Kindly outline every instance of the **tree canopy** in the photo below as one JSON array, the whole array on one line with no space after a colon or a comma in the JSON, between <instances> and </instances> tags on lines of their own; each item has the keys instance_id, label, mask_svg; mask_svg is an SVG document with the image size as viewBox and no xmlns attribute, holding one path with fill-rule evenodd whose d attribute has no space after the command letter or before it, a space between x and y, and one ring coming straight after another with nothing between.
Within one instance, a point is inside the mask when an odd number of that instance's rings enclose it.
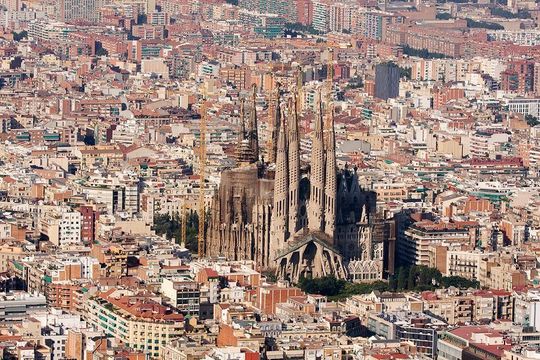
<instances>
[{"instance_id":1,"label":"tree canopy","mask_svg":"<svg viewBox=\"0 0 540 360\"><path fill-rule=\"evenodd\" d=\"M448 20L452 18L451 14L446 12L436 13L436 19L443 20Z\"/></svg>"},{"instance_id":2,"label":"tree canopy","mask_svg":"<svg viewBox=\"0 0 540 360\"><path fill-rule=\"evenodd\" d=\"M420 57L426 59L428 59L447 58L448 57L443 54L434 52L431 52L426 49L416 49L411 47L407 45L403 45L403 52L405 55L412 56Z\"/></svg>"},{"instance_id":3,"label":"tree canopy","mask_svg":"<svg viewBox=\"0 0 540 360\"><path fill-rule=\"evenodd\" d=\"M483 21L478 21L468 18L466 19L467 23L467 27L472 28L482 28L490 30L503 30L504 28L502 25L495 23Z\"/></svg>"},{"instance_id":4,"label":"tree canopy","mask_svg":"<svg viewBox=\"0 0 540 360\"><path fill-rule=\"evenodd\" d=\"M302 278L297 285L306 293L323 295L333 299L340 299L359 294L367 294L373 291L425 291L443 288L454 287L464 289L481 287L477 280L471 280L458 276L443 276L439 270L424 266L399 267L395 274L389 277L388 282L384 281L378 281L370 283L353 283L330 276L312 279Z\"/></svg>"},{"instance_id":5,"label":"tree canopy","mask_svg":"<svg viewBox=\"0 0 540 360\"><path fill-rule=\"evenodd\" d=\"M534 116L529 114L526 114L525 116L525 120L529 126L533 127L539 124L540 124L537 117Z\"/></svg>"},{"instance_id":6,"label":"tree canopy","mask_svg":"<svg viewBox=\"0 0 540 360\"><path fill-rule=\"evenodd\" d=\"M507 19L527 19L531 18L531 15L527 10L523 9L520 10L516 13L506 10L500 7L494 7L492 8L491 9L491 15Z\"/></svg>"},{"instance_id":7,"label":"tree canopy","mask_svg":"<svg viewBox=\"0 0 540 360\"><path fill-rule=\"evenodd\" d=\"M181 220L177 213L172 217L168 214L155 214L153 228L157 235L164 235L168 239L174 239L175 243L180 243L181 239ZM186 244L183 245L193 253L196 253L198 249L198 232L199 220L197 212L190 211L187 216L186 237Z\"/></svg>"},{"instance_id":8,"label":"tree canopy","mask_svg":"<svg viewBox=\"0 0 540 360\"><path fill-rule=\"evenodd\" d=\"M27 31L24 30L20 32L12 32L14 41L21 41L23 39L28 37L28 35Z\"/></svg>"}]
</instances>

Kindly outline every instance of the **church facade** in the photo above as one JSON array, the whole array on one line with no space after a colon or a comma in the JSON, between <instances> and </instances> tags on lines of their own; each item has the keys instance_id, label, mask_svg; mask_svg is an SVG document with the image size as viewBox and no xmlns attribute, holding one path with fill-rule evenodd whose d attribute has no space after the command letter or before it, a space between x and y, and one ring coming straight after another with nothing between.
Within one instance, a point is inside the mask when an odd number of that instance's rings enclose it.
<instances>
[{"instance_id":1,"label":"church facade","mask_svg":"<svg viewBox=\"0 0 540 360\"><path fill-rule=\"evenodd\" d=\"M281 104L274 123L277 133L271 158L276 159L274 164L265 164L258 160L258 143L256 139L256 113L253 105L247 129L243 126L240 134L237 167L223 172L220 187L213 200L205 250L207 256L223 256L232 260L255 260L262 269L275 270L278 277L296 283L303 277L318 277L328 275L362 281L371 281L381 279L383 274L383 241L373 236L373 219L376 207L374 193L361 190L356 169L338 169L336 161L336 149L332 109L329 103L325 109L319 95L318 106L312 140L311 158L308 166L301 163L300 150L299 118L296 97L290 96L287 106Z\"/></svg>"}]
</instances>

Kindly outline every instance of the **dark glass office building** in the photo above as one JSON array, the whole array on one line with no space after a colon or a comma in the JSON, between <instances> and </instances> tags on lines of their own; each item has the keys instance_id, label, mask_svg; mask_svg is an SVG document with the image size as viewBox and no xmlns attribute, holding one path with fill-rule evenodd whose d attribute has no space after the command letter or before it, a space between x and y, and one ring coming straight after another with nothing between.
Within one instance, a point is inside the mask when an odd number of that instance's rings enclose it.
<instances>
[{"instance_id":1,"label":"dark glass office building","mask_svg":"<svg viewBox=\"0 0 540 360\"><path fill-rule=\"evenodd\" d=\"M390 63L384 63L376 66L375 77L375 97L381 99L386 100L390 98L395 98L399 96L399 88L400 72L399 68L396 64Z\"/></svg>"}]
</instances>

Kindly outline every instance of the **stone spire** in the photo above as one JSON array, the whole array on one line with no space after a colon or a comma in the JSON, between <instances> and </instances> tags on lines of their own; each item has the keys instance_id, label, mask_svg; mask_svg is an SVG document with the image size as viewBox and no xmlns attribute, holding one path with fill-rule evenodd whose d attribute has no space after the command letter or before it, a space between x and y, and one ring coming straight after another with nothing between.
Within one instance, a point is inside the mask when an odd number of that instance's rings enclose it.
<instances>
[{"instance_id":1,"label":"stone spire","mask_svg":"<svg viewBox=\"0 0 540 360\"><path fill-rule=\"evenodd\" d=\"M327 108L327 118L325 134L325 153L326 157L325 182L325 211L324 215L325 223L324 232L333 239L335 230L336 220L337 187L337 171L335 145L334 117L333 114L333 106L330 101L328 101Z\"/></svg>"},{"instance_id":2,"label":"stone spire","mask_svg":"<svg viewBox=\"0 0 540 360\"><path fill-rule=\"evenodd\" d=\"M310 193L308 211L308 228L312 231L324 231L324 216L325 162L324 146L323 123L323 113L321 97L320 91L317 95L317 104L318 112L315 118L315 128L312 139L311 162L310 185Z\"/></svg>"},{"instance_id":3,"label":"stone spire","mask_svg":"<svg viewBox=\"0 0 540 360\"><path fill-rule=\"evenodd\" d=\"M280 84L278 81L276 84L276 88L272 96L271 102L270 106L272 107L272 120L272 130L271 147L269 150L269 162L275 162L276 160L278 138L279 136L281 116L280 95Z\"/></svg>"},{"instance_id":4,"label":"stone spire","mask_svg":"<svg viewBox=\"0 0 540 360\"><path fill-rule=\"evenodd\" d=\"M360 223L363 224L368 224L368 213L367 209L366 204L363 204L361 211Z\"/></svg>"},{"instance_id":5,"label":"stone spire","mask_svg":"<svg viewBox=\"0 0 540 360\"><path fill-rule=\"evenodd\" d=\"M301 175L300 172L300 143L298 127L298 114L297 99L295 94L289 100L288 128L289 132L288 141L289 190L289 233L292 235L296 233L299 229L299 192Z\"/></svg>"},{"instance_id":6,"label":"stone spire","mask_svg":"<svg viewBox=\"0 0 540 360\"><path fill-rule=\"evenodd\" d=\"M279 135L277 144L276 163L274 186L274 194L272 220L272 230L273 240L270 245L271 247L271 253L275 253L275 251L281 249L288 236L289 203L288 199L289 195L289 180L288 157L287 131L285 122L281 120L281 125L279 131Z\"/></svg>"},{"instance_id":7,"label":"stone spire","mask_svg":"<svg viewBox=\"0 0 540 360\"><path fill-rule=\"evenodd\" d=\"M248 132L247 137L249 141L250 148L252 152L252 162L255 162L259 160L259 155L258 132L258 126L256 108L256 102L257 88L254 83L252 86L252 106Z\"/></svg>"},{"instance_id":8,"label":"stone spire","mask_svg":"<svg viewBox=\"0 0 540 360\"><path fill-rule=\"evenodd\" d=\"M254 161L253 160L251 145L246 132L245 115L245 101L246 100L242 99L240 105L240 119L241 125L238 138L238 142L236 150L236 156L239 163L244 164L248 164Z\"/></svg>"},{"instance_id":9,"label":"stone spire","mask_svg":"<svg viewBox=\"0 0 540 360\"><path fill-rule=\"evenodd\" d=\"M241 126L239 134L239 141L243 141L245 139L246 135L245 113L245 99L242 98L240 101L240 118Z\"/></svg>"}]
</instances>

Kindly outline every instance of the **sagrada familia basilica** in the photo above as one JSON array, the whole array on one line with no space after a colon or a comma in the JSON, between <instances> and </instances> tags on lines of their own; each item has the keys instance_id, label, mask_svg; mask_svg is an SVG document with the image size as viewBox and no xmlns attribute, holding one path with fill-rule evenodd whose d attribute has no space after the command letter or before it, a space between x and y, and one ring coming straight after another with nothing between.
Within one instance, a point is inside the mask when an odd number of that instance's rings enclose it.
<instances>
[{"instance_id":1,"label":"sagrada familia basilica","mask_svg":"<svg viewBox=\"0 0 540 360\"><path fill-rule=\"evenodd\" d=\"M382 222L375 216L376 202L374 193L360 189L357 170L347 168L339 169L336 160L336 148L332 105L330 101L323 102L320 91L317 96L317 108L311 142L311 158L308 165L301 161L298 102L297 95L293 93L275 107L273 146L268 155L271 161L267 162L260 156L254 92L250 105L242 101L241 112L242 127L237 150L238 166L223 172L219 189L213 198L205 249L206 256L221 256L231 260L255 260L263 270L275 270L279 278L297 282L303 277L318 277L328 275L359 281L371 281L383 278L385 235L379 236ZM245 116L247 104L250 116Z\"/></svg>"}]
</instances>

